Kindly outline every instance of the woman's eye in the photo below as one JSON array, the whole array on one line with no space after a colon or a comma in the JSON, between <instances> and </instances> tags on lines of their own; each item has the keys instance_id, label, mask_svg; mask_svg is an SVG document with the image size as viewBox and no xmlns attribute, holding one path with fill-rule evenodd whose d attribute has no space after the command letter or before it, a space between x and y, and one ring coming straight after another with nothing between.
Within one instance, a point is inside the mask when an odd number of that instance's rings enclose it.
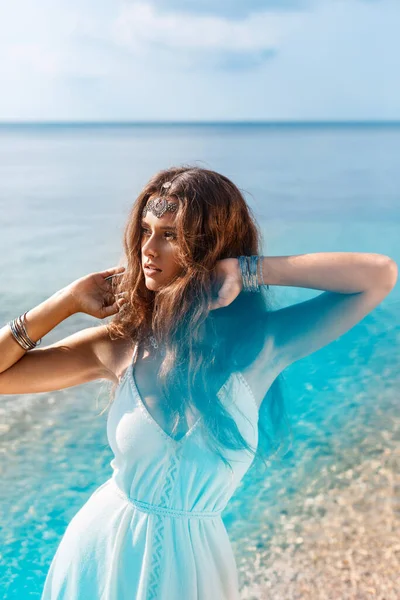
<instances>
[{"instance_id":1,"label":"woman's eye","mask_svg":"<svg viewBox=\"0 0 400 600\"><path fill-rule=\"evenodd\" d=\"M169 239L176 239L176 235L172 232L165 231L164 234L165 236L169 236ZM145 236L146 235L149 233L149 230L145 228L142 227L142 232Z\"/></svg>"}]
</instances>

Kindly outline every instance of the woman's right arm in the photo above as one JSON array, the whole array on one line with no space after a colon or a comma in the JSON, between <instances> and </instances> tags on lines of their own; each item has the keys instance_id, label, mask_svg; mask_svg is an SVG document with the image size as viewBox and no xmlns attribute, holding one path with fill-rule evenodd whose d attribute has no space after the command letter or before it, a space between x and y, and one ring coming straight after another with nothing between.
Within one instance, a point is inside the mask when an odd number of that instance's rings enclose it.
<instances>
[{"instance_id":1,"label":"woman's right arm","mask_svg":"<svg viewBox=\"0 0 400 600\"><path fill-rule=\"evenodd\" d=\"M0 329L0 394L20 394L46 392L70 387L98 379L118 380L113 371L113 358L111 350L111 342L105 325L85 328L49 346L26 351L19 345L7 324ZM108 282L103 284L103 278L108 274L121 270L117 269L87 276L62 289L40 304L27 312L25 325L29 337L35 342L44 336L65 319L78 312L85 312L101 319L118 311L117 302L120 307L122 299L114 303L115 297L111 295Z\"/></svg>"}]
</instances>

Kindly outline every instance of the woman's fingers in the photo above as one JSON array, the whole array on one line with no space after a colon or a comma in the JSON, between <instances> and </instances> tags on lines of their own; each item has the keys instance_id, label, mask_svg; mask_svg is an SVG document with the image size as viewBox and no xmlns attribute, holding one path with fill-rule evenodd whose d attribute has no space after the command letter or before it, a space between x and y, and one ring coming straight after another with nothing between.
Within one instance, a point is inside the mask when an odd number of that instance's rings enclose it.
<instances>
[{"instance_id":1,"label":"woman's fingers","mask_svg":"<svg viewBox=\"0 0 400 600\"><path fill-rule=\"evenodd\" d=\"M117 313L119 310L121 306L117 303L119 302L115 302L115 303L109 306L105 307L103 307L102 311L105 316L110 316Z\"/></svg>"},{"instance_id":2,"label":"woman's fingers","mask_svg":"<svg viewBox=\"0 0 400 600\"><path fill-rule=\"evenodd\" d=\"M121 274L126 270L124 266L118 266L102 271L100 271L100 276L101 274L104 278L109 276L121 273Z\"/></svg>"},{"instance_id":3,"label":"woman's fingers","mask_svg":"<svg viewBox=\"0 0 400 600\"><path fill-rule=\"evenodd\" d=\"M115 302L108 304L110 305L104 306L102 307L102 311L104 315L105 316L109 316L118 313L121 308L126 304L126 302L125 298L118 298Z\"/></svg>"}]
</instances>

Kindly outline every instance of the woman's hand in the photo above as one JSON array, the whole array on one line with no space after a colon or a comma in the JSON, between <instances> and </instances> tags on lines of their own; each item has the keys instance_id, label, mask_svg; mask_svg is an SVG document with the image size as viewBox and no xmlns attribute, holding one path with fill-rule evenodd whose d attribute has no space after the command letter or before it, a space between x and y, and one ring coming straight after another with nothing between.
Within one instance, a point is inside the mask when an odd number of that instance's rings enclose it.
<instances>
[{"instance_id":1,"label":"woman's hand","mask_svg":"<svg viewBox=\"0 0 400 600\"><path fill-rule=\"evenodd\" d=\"M237 258L228 258L217 261L216 265L213 271L214 278L213 287L213 297L217 294L217 298L210 303L210 310L213 310L227 306L233 302L242 290L243 284L239 261ZM214 295L214 288L216 293Z\"/></svg>"},{"instance_id":2,"label":"woman's hand","mask_svg":"<svg viewBox=\"0 0 400 600\"><path fill-rule=\"evenodd\" d=\"M103 319L114 314L118 313L120 308L126 301L124 297L116 298L116 296L123 296L124 292L114 295L112 280L118 279L118 277L108 280L104 279L110 275L123 274L125 267L119 266L100 272L90 274L76 280L64 288L65 291L70 297L73 312L82 312L98 318Z\"/></svg>"}]
</instances>

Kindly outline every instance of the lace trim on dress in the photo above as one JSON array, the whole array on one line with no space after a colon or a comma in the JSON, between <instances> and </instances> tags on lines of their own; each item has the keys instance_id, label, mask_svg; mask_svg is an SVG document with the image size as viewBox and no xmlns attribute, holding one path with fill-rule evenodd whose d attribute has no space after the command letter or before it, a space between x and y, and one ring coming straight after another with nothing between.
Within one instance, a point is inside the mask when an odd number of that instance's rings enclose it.
<instances>
[{"instance_id":1,"label":"lace trim on dress","mask_svg":"<svg viewBox=\"0 0 400 600\"><path fill-rule=\"evenodd\" d=\"M259 407L257 403L256 399L252 390L246 379L242 373L243 372L238 371L237 374L249 392L249 394L257 410L257 412L259 411Z\"/></svg>"},{"instance_id":2,"label":"lace trim on dress","mask_svg":"<svg viewBox=\"0 0 400 600\"><path fill-rule=\"evenodd\" d=\"M155 600L157 597L157 592L161 574L161 565L164 546L163 539L164 526L165 520L163 515L155 515L155 534L153 544L153 550L150 571L150 578L148 586L148 600ZM163 491L160 500L160 506L167 508L175 480L178 469L180 447L173 454L168 468Z\"/></svg>"}]
</instances>

